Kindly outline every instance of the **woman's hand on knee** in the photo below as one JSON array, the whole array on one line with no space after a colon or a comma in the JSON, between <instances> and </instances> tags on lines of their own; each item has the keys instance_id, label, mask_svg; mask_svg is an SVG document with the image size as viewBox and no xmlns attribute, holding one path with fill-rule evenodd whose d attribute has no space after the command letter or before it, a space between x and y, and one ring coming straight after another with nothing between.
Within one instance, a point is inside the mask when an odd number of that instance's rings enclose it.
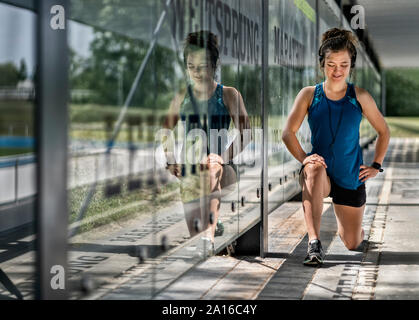
<instances>
[{"instance_id":1,"label":"woman's hand on knee","mask_svg":"<svg viewBox=\"0 0 419 320\"><path fill-rule=\"evenodd\" d=\"M320 163L326 170L327 166L326 163L323 157L317 154L313 154L309 156L308 156L303 160L303 164L304 166L308 164L313 164Z\"/></svg>"},{"instance_id":2,"label":"woman's hand on knee","mask_svg":"<svg viewBox=\"0 0 419 320\"><path fill-rule=\"evenodd\" d=\"M224 163L224 161L222 157L217 154L211 153L207 156L206 163L206 164L208 167L213 166L222 166Z\"/></svg>"}]
</instances>

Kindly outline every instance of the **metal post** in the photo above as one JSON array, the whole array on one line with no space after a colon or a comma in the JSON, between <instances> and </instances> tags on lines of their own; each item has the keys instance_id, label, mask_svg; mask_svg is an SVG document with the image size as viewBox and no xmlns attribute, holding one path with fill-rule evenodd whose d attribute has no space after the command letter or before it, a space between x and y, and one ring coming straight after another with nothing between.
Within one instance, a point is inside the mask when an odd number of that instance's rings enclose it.
<instances>
[{"instance_id":1,"label":"metal post","mask_svg":"<svg viewBox=\"0 0 419 320\"><path fill-rule=\"evenodd\" d=\"M268 75L269 53L269 0L262 0L262 83L261 87L262 125L263 135L262 152L263 156L262 161L262 174L261 172L262 186L261 212L260 235L260 256L264 258L268 249L268 127Z\"/></svg>"},{"instance_id":2,"label":"metal post","mask_svg":"<svg viewBox=\"0 0 419 320\"><path fill-rule=\"evenodd\" d=\"M316 22L315 41L315 45L316 61L315 66L316 82L319 82L320 73L317 60L318 62L317 56L318 58L319 42L320 24L319 19L320 21L319 6L319 0L316 0L315 2Z\"/></svg>"},{"instance_id":3,"label":"metal post","mask_svg":"<svg viewBox=\"0 0 419 320\"><path fill-rule=\"evenodd\" d=\"M16 157L15 164L15 202L16 205L18 201L18 167L19 157Z\"/></svg>"},{"instance_id":4,"label":"metal post","mask_svg":"<svg viewBox=\"0 0 419 320\"><path fill-rule=\"evenodd\" d=\"M386 77L385 72L383 69L381 72L381 107L382 113L385 117L386 115Z\"/></svg>"},{"instance_id":5,"label":"metal post","mask_svg":"<svg viewBox=\"0 0 419 320\"><path fill-rule=\"evenodd\" d=\"M37 2L38 17L37 22L37 69L36 122L36 136L37 172L36 229L37 234L36 243L36 275L36 299L64 299L68 298L67 281L67 233L68 223L67 200L67 131L68 73L67 22L62 30L51 28L58 11L51 12L52 7L57 5L64 9L64 17L69 17L69 6L67 0L44 0ZM64 289L58 287L53 288L53 281L64 268ZM53 267L60 269L55 274Z\"/></svg>"}]
</instances>

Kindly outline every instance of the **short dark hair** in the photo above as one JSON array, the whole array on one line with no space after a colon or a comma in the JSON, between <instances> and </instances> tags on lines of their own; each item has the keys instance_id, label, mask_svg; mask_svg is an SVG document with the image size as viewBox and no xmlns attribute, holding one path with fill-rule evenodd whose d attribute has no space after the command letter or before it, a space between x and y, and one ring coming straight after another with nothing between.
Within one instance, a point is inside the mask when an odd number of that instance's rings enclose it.
<instances>
[{"instance_id":1,"label":"short dark hair","mask_svg":"<svg viewBox=\"0 0 419 320\"><path fill-rule=\"evenodd\" d=\"M347 30L336 28L332 28L325 32L322 36L322 42L319 49L319 59L320 67L324 67L325 60L327 51L337 52L343 50L347 50L350 56L351 60L351 68L354 68L356 60L357 54L356 46L358 42L352 32Z\"/></svg>"},{"instance_id":2,"label":"short dark hair","mask_svg":"<svg viewBox=\"0 0 419 320\"><path fill-rule=\"evenodd\" d=\"M220 55L219 51L218 42L217 36L209 31L200 30L202 31L192 32L194 33L189 33L185 41L184 48L184 61L185 67L187 64L187 58L190 53L193 52L204 49L207 51L210 62L215 71L216 67L217 68L219 60L219 55Z\"/></svg>"}]
</instances>

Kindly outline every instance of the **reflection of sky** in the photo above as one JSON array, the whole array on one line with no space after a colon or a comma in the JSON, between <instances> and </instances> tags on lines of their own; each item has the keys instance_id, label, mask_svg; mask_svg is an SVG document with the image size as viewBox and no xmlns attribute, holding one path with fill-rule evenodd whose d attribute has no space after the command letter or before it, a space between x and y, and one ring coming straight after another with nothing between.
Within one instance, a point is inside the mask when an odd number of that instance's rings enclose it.
<instances>
[{"instance_id":1,"label":"reflection of sky","mask_svg":"<svg viewBox=\"0 0 419 320\"><path fill-rule=\"evenodd\" d=\"M35 49L36 24L35 15L32 11L0 3L0 64L12 61L19 68L21 58L25 60L27 66L28 74L32 75L33 70L35 63ZM87 57L89 53L89 45L93 38L93 28L75 22L69 21L68 36L68 42L70 47L79 55Z\"/></svg>"},{"instance_id":2,"label":"reflection of sky","mask_svg":"<svg viewBox=\"0 0 419 320\"><path fill-rule=\"evenodd\" d=\"M32 74L35 62L35 14L29 10L23 9L0 3L0 64L12 61L19 68L21 58L25 60L27 67L28 75Z\"/></svg>"},{"instance_id":3,"label":"reflection of sky","mask_svg":"<svg viewBox=\"0 0 419 320\"><path fill-rule=\"evenodd\" d=\"M69 21L68 36L68 41L69 47L75 51L78 55L84 57L84 58L89 56L89 47L90 43L94 38L93 32L93 28L73 21Z\"/></svg>"}]
</instances>

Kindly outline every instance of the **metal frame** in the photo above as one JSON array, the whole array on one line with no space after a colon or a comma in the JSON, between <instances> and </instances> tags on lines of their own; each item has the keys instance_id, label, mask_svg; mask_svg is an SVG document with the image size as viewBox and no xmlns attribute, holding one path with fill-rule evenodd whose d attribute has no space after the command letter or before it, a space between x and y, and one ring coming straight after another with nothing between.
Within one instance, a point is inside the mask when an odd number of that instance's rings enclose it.
<instances>
[{"instance_id":1,"label":"metal frame","mask_svg":"<svg viewBox=\"0 0 419 320\"><path fill-rule=\"evenodd\" d=\"M262 154L263 154L262 161L262 166L261 179L262 185L261 208L260 237L260 255L263 259L268 251L268 151L267 147L268 143L268 129L267 127L268 121L267 102L269 98L268 91L268 81L269 47L269 0L262 0L262 83L261 88L262 124L263 133Z\"/></svg>"},{"instance_id":2,"label":"metal frame","mask_svg":"<svg viewBox=\"0 0 419 320\"><path fill-rule=\"evenodd\" d=\"M34 11L36 11L36 7L35 0L3 0L0 2L7 4L17 7L18 7L31 10Z\"/></svg>"},{"instance_id":3,"label":"metal frame","mask_svg":"<svg viewBox=\"0 0 419 320\"><path fill-rule=\"evenodd\" d=\"M68 58L67 35L67 22L64 29L53 30L50 25L51 15L50 11L52 6L59 5L64 6L66 18L69 14L68 0L44 0L37 2L37 69L36 112L35 116L36 136L35 150L38 157L37 170L37 187L36 216L35 223L37 236L36 241L36 299L66 299L68 295L67 276L65 271L65 289L52 289L51 284L52 277L51 268L56 265L62 266L67 271L67 232L68 224L67 201L67 136L68 114L67 110L68 96Z\"/></svg>"}]
</instances>

